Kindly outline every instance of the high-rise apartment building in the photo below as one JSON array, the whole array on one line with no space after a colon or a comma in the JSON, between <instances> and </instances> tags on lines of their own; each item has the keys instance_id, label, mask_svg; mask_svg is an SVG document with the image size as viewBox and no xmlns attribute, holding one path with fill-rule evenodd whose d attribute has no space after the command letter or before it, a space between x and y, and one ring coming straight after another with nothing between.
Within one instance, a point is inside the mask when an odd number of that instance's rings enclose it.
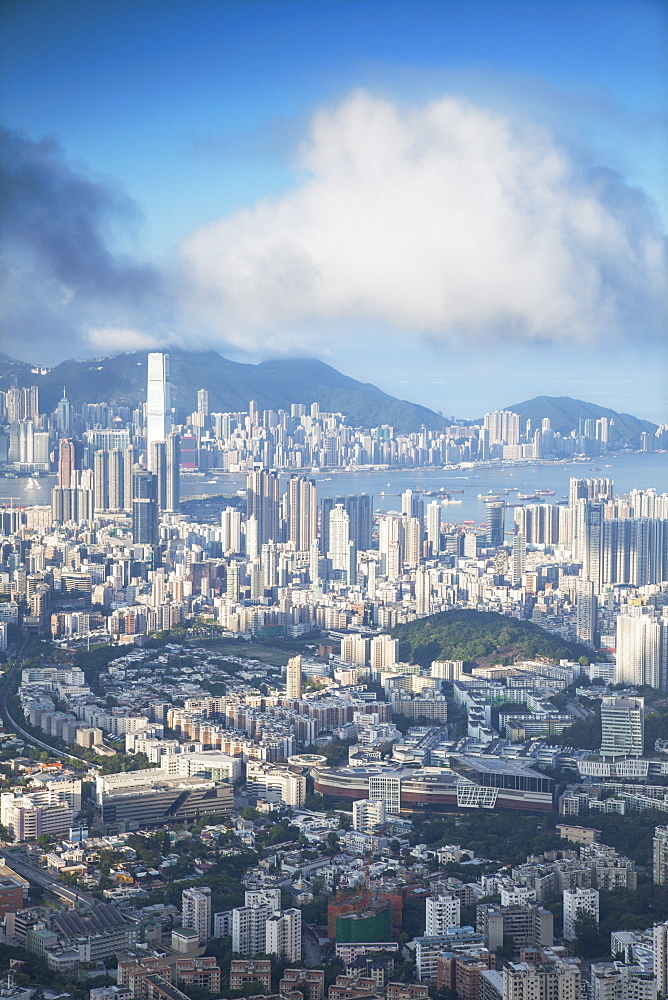
<instances>
[{"instance_id":1,"label":"high-rise apartment building","mask_svg":"<svg viewBox=\"0 0 668 1000\"><path fill-rule=\"evenodd\" d=\"M146 450L150 461L151 452L150 447L153 442L160 442L164 443L171 428L171 401L169 377L169 355L162 353L148 353L146 422Z\"/></svg>"},{"instance_id":2,"label":"high-rise apartment building","mask_svg":"<svg viewBox=\"0 0 668 1000\"><path fill-rule=\"evenodd\" d=\"M593 582L586 580L579 580L576 589L576 634L582 643L594 648L596 640L597 606L597 600Z\"/></svg>"},{"instance_id":3,"label":"high-rise apartment building","mask_svg":"<svg viewBox=\"0 0 668 1000\"><path fill-rule=\"evenodd\" d=\"M261 546L270 541L278 542L280 538L279 529L279 478L276 472L263 469L249 472L247 476L246 499L246 519L255 518L257 533L257 544Z\"/></svg>"},{"instance_id":4,"label":"high-rise apartment building","mask_svg":"<svg viewBox=\"0 0 668 1000\"><path fill-rule=\"evenodd\" d=\"M237 907L232 910L232 949L234 953L250 956L266 952L266 928L268 919L274 911L273 906L266 903L258 903L252 906Z\"/></svg>"},{"instance_id":5,"label":"high-rise apartment building","mask_svg":"<svg viewBox=\"0 0 668 1000\"><path fill-rule=\"evenodd\" d=\"M655 831L653 841L653 882L657 885L668 885L668 825L654 827Z\"/></svg>"},{"instance_id":6,"label":"high-rise apartment building","mask_svg":"<svg viewBox=\"0 0 668 1000\"><path fill-rule=\"evenodd\" d=\"M288 698L301 699L302 695L302 657L299 655L289 658L286 673L286 694Z\"/></svg>"},{"instance_id":7,"label":"high-rise apartment building","mask_svg":"<svg viewBox=\"0 0 668 1000\"><path fill-rule=\"evenodd\" d=\"M576 923L579 916L585 914L592 916L598 925L599 919L599 893L596 889L576 887L573 891L563 890L563 925L564 939L573 941L576 937Z\"/></svg>"},{"instance_id":8,"label":"high-rise apartment building","mask_svg":"<svg viewBox=\"0 0 668 1000\"><path fill-rule=\"evenodd\" d=\"M640 608L634 608L617 616L616 653L616 679L618 683L627 682L633 685L647 685L662 690L668 690L668 621L665 617L660 619Z\"/></svg>"},{"instance_id":9,"label":"high-rise apartment building","mask_svg":"<svg viewBox=\"0 0 668 1000\"><path fill-rule=\"evenodd\" d=\"M287 540L294 543L296 550L302 552L308 551L317 535L317 491L314 481L305 477L293 477L288 481L286 501L287 517Z\"/></svg>"},{"instance_id":10,"label":"high-rise apartment building","mask_svg":"<svg viewBox=\"0 0 668 1000\"><path fill-rule=\"evenodd\" d=\"M503 1000L580 1000L581 980L581 973L577 964L559 959L553 962L537 964L525 962L510 962L503 968Z\"/></svg>"},{"instance_id":11,"label":"high-rise apartment building","mask_svg":"<svg viewBox=\"0 0 668 1000\"><path fill-rule=\"evenodd\" d=\"M653 928L653 947L654 973L656 981L656 989L659 996L664 996L668 995L668 920L666 922L655 924Z\"/></svg>"},{"instance_id":12,"label":"high-rise apartment building","mask_svg":"<svg viewBox=\"0 0 668 1000\"><path fill-rule=\"evenodd\" d=\"M348 570L350 531L350 518L342 504L337 504L329 515L329 547L328 556L331 561L332 569Z\"/></svg>"},{"instance_id":13,"label":"high-rise apartment building","mask_svg":"<svg viewBox=\"0 0 668 1000\"><path fill-rule=\"evenodd\" d=\"M460 926L460 900L456 895L440 894L440 895L427 897L425 902L426 908L426 922L425 937L436 937L445 934L449 928Z\"/></svg>"},{"instance_id":14,"label":"high-rise apartment building","mask_svg":"<svg viewBox=\"0 0 668 1000\"><path fill-rule=\"evenodd\" d=\"M302 911L294 907L281 912L273 913L266 921L266 954L274 954L290 962L301 961L302 953Z\"/></svg>"},{"instance_id":15,"label":"high-rise apartment building","mask_svg":"<svg viewBox=\"0 0 668 1000\"><path fill-rule=\"evenodd\" d=\"M199 945L204 945L211 937L211 890L208 886L184 889L182 895L182 923L183 927L195 929L198 934Z\"/></svg>"},{"instance_id":16,"label":"high-rise apartment building","mask_svg":"<svg viewBox=\"0 0 668 1000\"><path fill-rule=\"evenodd\" d=\"M368 833L385 823L386 819L385 803L381 800L362 799L353 801L353 829L359 832Z\"/></svg>"}]
</instances>

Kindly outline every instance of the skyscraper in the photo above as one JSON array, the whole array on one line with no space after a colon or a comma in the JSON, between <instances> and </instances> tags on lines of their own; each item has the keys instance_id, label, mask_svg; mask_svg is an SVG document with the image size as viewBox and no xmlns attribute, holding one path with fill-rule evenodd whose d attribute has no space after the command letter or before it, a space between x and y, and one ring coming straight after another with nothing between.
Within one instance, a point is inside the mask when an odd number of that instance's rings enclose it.
<instances>
[{"instance_id":1,"label":"skyscraper","mask_svg":"<svg viewBox=\"0 0 668 1000\"><path fill-rule=\"evenodd\" d=\"M350 540L349 529L350 519L342 504L337 504L331 512L329 518L329 548L328 555L331 561L333 569L348 570L348 549Z\"/></svg>"},{"instance_id":2,"label":"skyscraper","mask_svg":"<svg viewBox=\"0 0 668 1000\"><path fill-rule=\"evenodd\" d=\"M303 552L308 551L317 533L317 493L314 481L305 477L298 477L294 476L288 481L287 494L287 540L293 542L297 551Z\"/></svg>"},{"instance_id":3,"label":"skyscraper","mask_svg":"<svg viewBox=\"0 0 668 1000\"><path fill-rule=\"evenodd\" d=\"M616 657L616 679L618 683L626 682L636 685L646 684L661 690L668 690L668 618L659 619L648 613L620 613L617 618ZM642 609L630 609L638 612Z\"/></svg>"},{"instance_id":4,"label":"skyscraper","mask_svg":"<svg viewBox=\"0 0 668 1000\"><path fill-rule=\"evenodd\" d=\"M503 545L504 541L505 523L505 513L506 505L504 501L490 501L486 503L486 522L487 526L486 535L486 543L488 547L495 548Z\"/></svg>"},{"instance_id":5,"label":"skyscraper","mask_svg":"<svg viewBox=\"0 0 668 1000\"><path fill-rule=\"evenodd\" d=\"M133 542L138 545L156 546L158 541L158 515L155 478L153 474L137 465L132 474L132 526Z\"/></svg>"},{"instance_id":6,"label":"skyscraper","mask_svg":"<svg viewBox=\"0 0 668 1000\"><path fill-rule=\"evenodd\" d=\"M576 589L576 633L580 641L593 648L595 644L597 613L597 600L593 582L585 580L579 580Z\"/></svg>"},{"instance_id":7,"label":"skyscraper","mask_svg":"<svg viewBox=\"0 0 668 1000\"><path fill-rule=\"evenodd\" d=\"M182 927L195 929L198 933L199 945L204 945L211 937L211 888L204 887L188 888L182 891Z\"/></svg>"},{"instance_id":8,"label":"skyscraper","mask_svg":"<svg viewBox=\"0 0 668 1000\"><path fill-rule=\"evenodd\" d=\"M150 462L151 444L156 441L164 443L170 428L170 414L171 404L169 378L169 355L161 353L148 353L148 362L146 438L146 450Z\"/></svg>"},{"instance_id":9,"label":"skyscraper","mask_svg":"<svg viewBox=\"0 0 668 1000\"><path fill-rule=\"evenodd\" d=\"M166 467L166 511L177 512L180 506L180 435L175 432L170 432L167 436L165 445Z\"/></svg>"},{"instance_id":10,"label":"skyscraper","mask_svg":"<svg viewBox=\"0 0 668 1000\"><path fill-rule=\"evenodd\" d=\"M276 472L262 469L249 472L247 476L246 503L246 519L255 518L257 523L257 543L261 545L269 541L279 542L279 478Z\"/></svg>"},{"instance_id":11,"label":"skyscraper","mask_svg":"<svg viewBox=\"0 0 668 1000\"><path fill-rule=\"evenodd\" d=\"M286 675L286 694L288 698L300 699L302 695L302 657L298 655L288 660Z\"/></svg>"},{"instance_id":12,"label":"skyscraper","mask_svg":"<svg viewBox=\"0 0 668 1000\"><path fill-rule=\"evenodd\" d=\"M58 486L62 488L69 489L72 484L72 474L76 468L76 450L75 441L68 439L61 439L59 443L58 478Z\"/></svg>"}]
</instances>

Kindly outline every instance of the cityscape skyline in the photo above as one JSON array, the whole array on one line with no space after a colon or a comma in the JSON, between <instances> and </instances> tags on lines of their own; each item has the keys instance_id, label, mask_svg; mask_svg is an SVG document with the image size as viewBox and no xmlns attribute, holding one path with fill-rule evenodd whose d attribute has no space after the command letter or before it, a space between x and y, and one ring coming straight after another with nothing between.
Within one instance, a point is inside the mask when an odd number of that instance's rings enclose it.
<instances>
[{"instance_id":1,"label":"cityscape skyline","mask_svg":"<svg viewBox=\"0 0 668 1000\"><path fill-rule=\"evenodd\" d=\"M11 355L49 366L69 355L99 356L133 348L211 347L238 361L280 356L316 356L357 377L369 377L388 392L449 413L501 409L510 399L542 394L577 396L651 419L665 421L665 120L665 5L648 3L576 3L403 3L186 3L156 4L28 0L2 9L3 167L7 272L2 346Z\"/></svg>"}]
</instances>

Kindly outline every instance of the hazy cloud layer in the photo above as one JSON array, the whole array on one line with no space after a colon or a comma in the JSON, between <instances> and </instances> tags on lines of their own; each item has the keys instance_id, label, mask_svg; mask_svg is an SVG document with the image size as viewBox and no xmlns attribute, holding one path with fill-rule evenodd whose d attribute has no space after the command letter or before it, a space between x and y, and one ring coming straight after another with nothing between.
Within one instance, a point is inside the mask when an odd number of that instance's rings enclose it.
<instances>
[{"instance_id":1,"label":"hazy cloud layer","mask_svg":"<svg viewBox=\"0 0 668 1000\"><path fill-rule=\"evenodd\" d=\"M545 133L457 98L444 98L409 111L364 92L356 92L333 110L321 110L314 116L310 136L298 153L296 186L276 200L265 200L194 232L183 247L183 263L191 286L186 307L215 338L217 330L229 342L262 350L322 348L331 330L386 329L403 336L422 335L436 340L471 336L585 342L601 338L659 335L665 286L665 245L648 199L608 168L585 167Z\"/></svg>"}]
</instances>

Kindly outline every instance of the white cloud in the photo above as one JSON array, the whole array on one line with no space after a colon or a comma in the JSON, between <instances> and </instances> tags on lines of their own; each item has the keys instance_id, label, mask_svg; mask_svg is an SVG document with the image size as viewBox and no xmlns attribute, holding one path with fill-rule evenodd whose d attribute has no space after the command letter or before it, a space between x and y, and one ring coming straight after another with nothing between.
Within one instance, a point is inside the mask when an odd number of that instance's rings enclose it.
<instances>
[{"instance_id":1,"label":"white cloud","mask_svg":"<svg viewBox=\"0 0 668 1000\"><path fill-rule=\"evenodd\" d=\"M150 350L156 350L166 347L173 342L173 338L167 337L161 338L136 329L108 327L96 327L87 329L87 338L90 346L110 352L116 352Z\"/></svg>"},{"instance_id":2,"label":"white cloud","mask_svg":"<svg viewBox=\"0 0 668 1000\"><path fill-rule=\"evenodd\" d=\"M298 152L296 186L275 200L264 200L194 232L183 245L182 260L190 287L186 315L230 344L263 351L322 349L331 330L353 343L357 330L389 331L402 337L417 334L440 340L493 336L585 342L612 336L640 336L660 329L665 270L664 244L649 203L610 170L584 167L547 133L450 96L408 111L362 91L351 94L340 106L315 113L309 138Z\"/></svg>"}]
</instances>

